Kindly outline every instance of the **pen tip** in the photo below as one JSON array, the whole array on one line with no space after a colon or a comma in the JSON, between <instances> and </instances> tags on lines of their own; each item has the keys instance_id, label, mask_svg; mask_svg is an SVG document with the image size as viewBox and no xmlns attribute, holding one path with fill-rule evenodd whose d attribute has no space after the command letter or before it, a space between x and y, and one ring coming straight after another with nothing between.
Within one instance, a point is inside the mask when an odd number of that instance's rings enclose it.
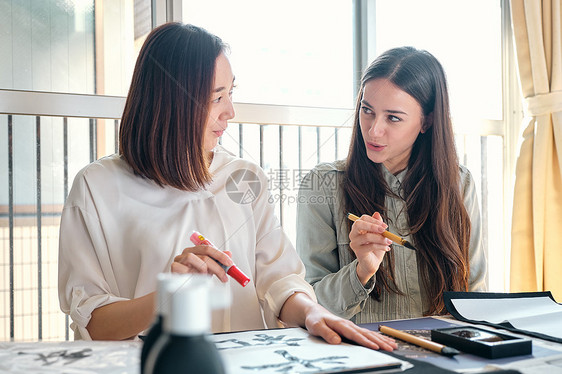
<instances>
[{"instance_id":1,"label":"pen tip","mask_svg":"<svg viewBox=\"0 0 562 374\"><path fill-rule=\"evenodd\" d=\"M445 346L445 347L442 348L441 353L444 355L449 356L453 356L459 354L461 353L457 350L457 349Z\"/></svg>"},{"instance_id":2,"label":"pen tip","mask_svg":"<svg viewBox=\"0 0 562 374\"><path fill-rule=\"evenodd\" d=\"M405 241L404 244L404 246L410 249L415 250L417 249L410 243L411 242Z\"/></svg>"}]
</instances>

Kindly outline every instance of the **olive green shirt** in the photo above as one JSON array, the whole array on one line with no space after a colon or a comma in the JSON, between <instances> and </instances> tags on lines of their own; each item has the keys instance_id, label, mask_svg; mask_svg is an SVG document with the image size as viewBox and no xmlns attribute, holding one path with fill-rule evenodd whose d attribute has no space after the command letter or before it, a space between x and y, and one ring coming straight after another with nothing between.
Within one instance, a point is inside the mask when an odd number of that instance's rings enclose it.
<instances>
[{"instance_id":1,"label":"olive green shirt","mask_svg":"<svg viewBox=\"0 0 562 374\"><path fill-rule=\"evenodd\" d=\"M319 303L337 315L349 319L357 323L367 323L388 320L421 317L428 308L428 303L418 269L417 252L400 245L393 243L392 247L395 258L395 273L397 286L406 295L399 295L382 290L381 301L377 301L368 295L374 290L374 276L364 287L359 281L356 271L357 261L352 254L349 245L347 214L343 209L343 192L340 187L343 176L345 161L341 160L331 163L324 163L317 166L303 179L299 190L297 216L297 229L296 248L306 268L306 278L314 287ZM475 185L470 173L465 167L460 166L460 177L462 196L471 221L471 232L469 254L470 273L469 282L469 291L482 291L486 289L487 265L481 238L481 221ZM408 232L407 216L403 199L393 196L387 196L385 203L387 208L389 231L402 235ZM400 185L407 171L394 175L383 168L384 177L390 189L398 196L404 196ZM360 216L370 212L350 212ZM415 245L410 236L402 236L407 240Z\"/></svg>"}]
</instances>

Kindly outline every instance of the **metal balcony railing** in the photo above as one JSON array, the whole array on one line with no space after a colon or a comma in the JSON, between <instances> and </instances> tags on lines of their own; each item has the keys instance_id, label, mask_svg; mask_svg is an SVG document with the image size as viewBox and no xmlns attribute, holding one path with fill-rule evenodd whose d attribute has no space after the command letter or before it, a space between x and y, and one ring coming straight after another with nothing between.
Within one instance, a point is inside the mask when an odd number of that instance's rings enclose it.
<instances>
[{"instance_id":1,"label":"metal balcony railing","mask_svg":"<svg viewBox=\"0 0 562 374\"><path fill-rule=\"evenodd\" d=\"M0 229L0 246L3 252L0 261L0 340L71 340L68 317L60 311L58 300L57 272L59 223L63 205L75 175L86 164L106 155L117 152L118 126L125 98L117 97L0 90ZM237 114L220 141L223 146L241 157L252 160L263 168L269 177L269 190L276 204L276 211L289 237L294 241L296 226L296 200L300 179L319 162L345 158L350 138L352 110L246 104L237 103L235 107ZM502 138L493 132L485 134L461 134L456 137L461 162L468 165L480 187L485 241L489 238L488 231L494 231L489 222L489 186L496 182L489 168L491 155L499 152L501 160Z\"/></svg>"}]
</instances>

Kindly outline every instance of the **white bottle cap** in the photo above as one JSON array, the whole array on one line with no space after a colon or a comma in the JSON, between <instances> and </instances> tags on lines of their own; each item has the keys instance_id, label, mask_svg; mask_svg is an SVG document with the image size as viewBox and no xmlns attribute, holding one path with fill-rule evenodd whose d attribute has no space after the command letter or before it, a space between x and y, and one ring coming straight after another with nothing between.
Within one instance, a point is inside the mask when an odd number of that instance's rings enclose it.
<instances>
[{"instance_id":1,"label":"white bottle cap","mask_svg":"<svg viewBox=\"0 0 562 374\"><path fill-rule=\"evenodd\" d=\"M155 314L167 317L171 307L171 302L173 294L180 288L188 283L192 274L164 273L160 273L157 278L158 282L157 287L157 294L155 308Z\"/></svg>"},{"instance_id":2,"label":"white bottle cap","mask_svg":"<svg viewBox=\"0 0 562 374\"><path fill-rule=\"evenodd\" d=\"M209 275L195 274L190 274L185 285L176 290L173 294L167 293L171 298L171 307L169 317L164 319L164 328L166 332L178 335L191 336L209 333L211 325L210 292L211 277Z\"/></svg>"}]
</instances>

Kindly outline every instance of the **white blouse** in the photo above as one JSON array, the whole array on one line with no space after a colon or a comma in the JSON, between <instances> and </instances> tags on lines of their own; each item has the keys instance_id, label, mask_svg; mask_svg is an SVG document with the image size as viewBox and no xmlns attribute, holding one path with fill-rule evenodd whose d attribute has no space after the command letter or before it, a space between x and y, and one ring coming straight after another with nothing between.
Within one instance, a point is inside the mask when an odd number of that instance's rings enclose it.
<instances>
[{"instance_id":1,"label":"white blouse","mask_svg":"<svg viewBox=\"0 0 562 374\"><path fill-rule=\"evenodd\" d=\"M160 187L152 181L135 175L127 163L118 155L108 156L88 165L77 174L61 216L59 259L59 298L62 311L71 316L75 339L91 339L86 328L94 309L117 301L137 298L156 290L157 273L169 272L174 258L186 248L192 246L189 236L196 229L222 250L231 250L233 262L252 279L245 288L229 278L232 307L213 312L213 332L259 329L278 326L277 317L286 299L295 292L304 292L316 301L313 289L304 279L305 269L294 248L283 231L274 213L274 207L268 202L267 177L258 165L233 156L219 146L215 150L210 169L214 179L205 191L185 192L169 186Z\"/></svg>"}]
</instances>

